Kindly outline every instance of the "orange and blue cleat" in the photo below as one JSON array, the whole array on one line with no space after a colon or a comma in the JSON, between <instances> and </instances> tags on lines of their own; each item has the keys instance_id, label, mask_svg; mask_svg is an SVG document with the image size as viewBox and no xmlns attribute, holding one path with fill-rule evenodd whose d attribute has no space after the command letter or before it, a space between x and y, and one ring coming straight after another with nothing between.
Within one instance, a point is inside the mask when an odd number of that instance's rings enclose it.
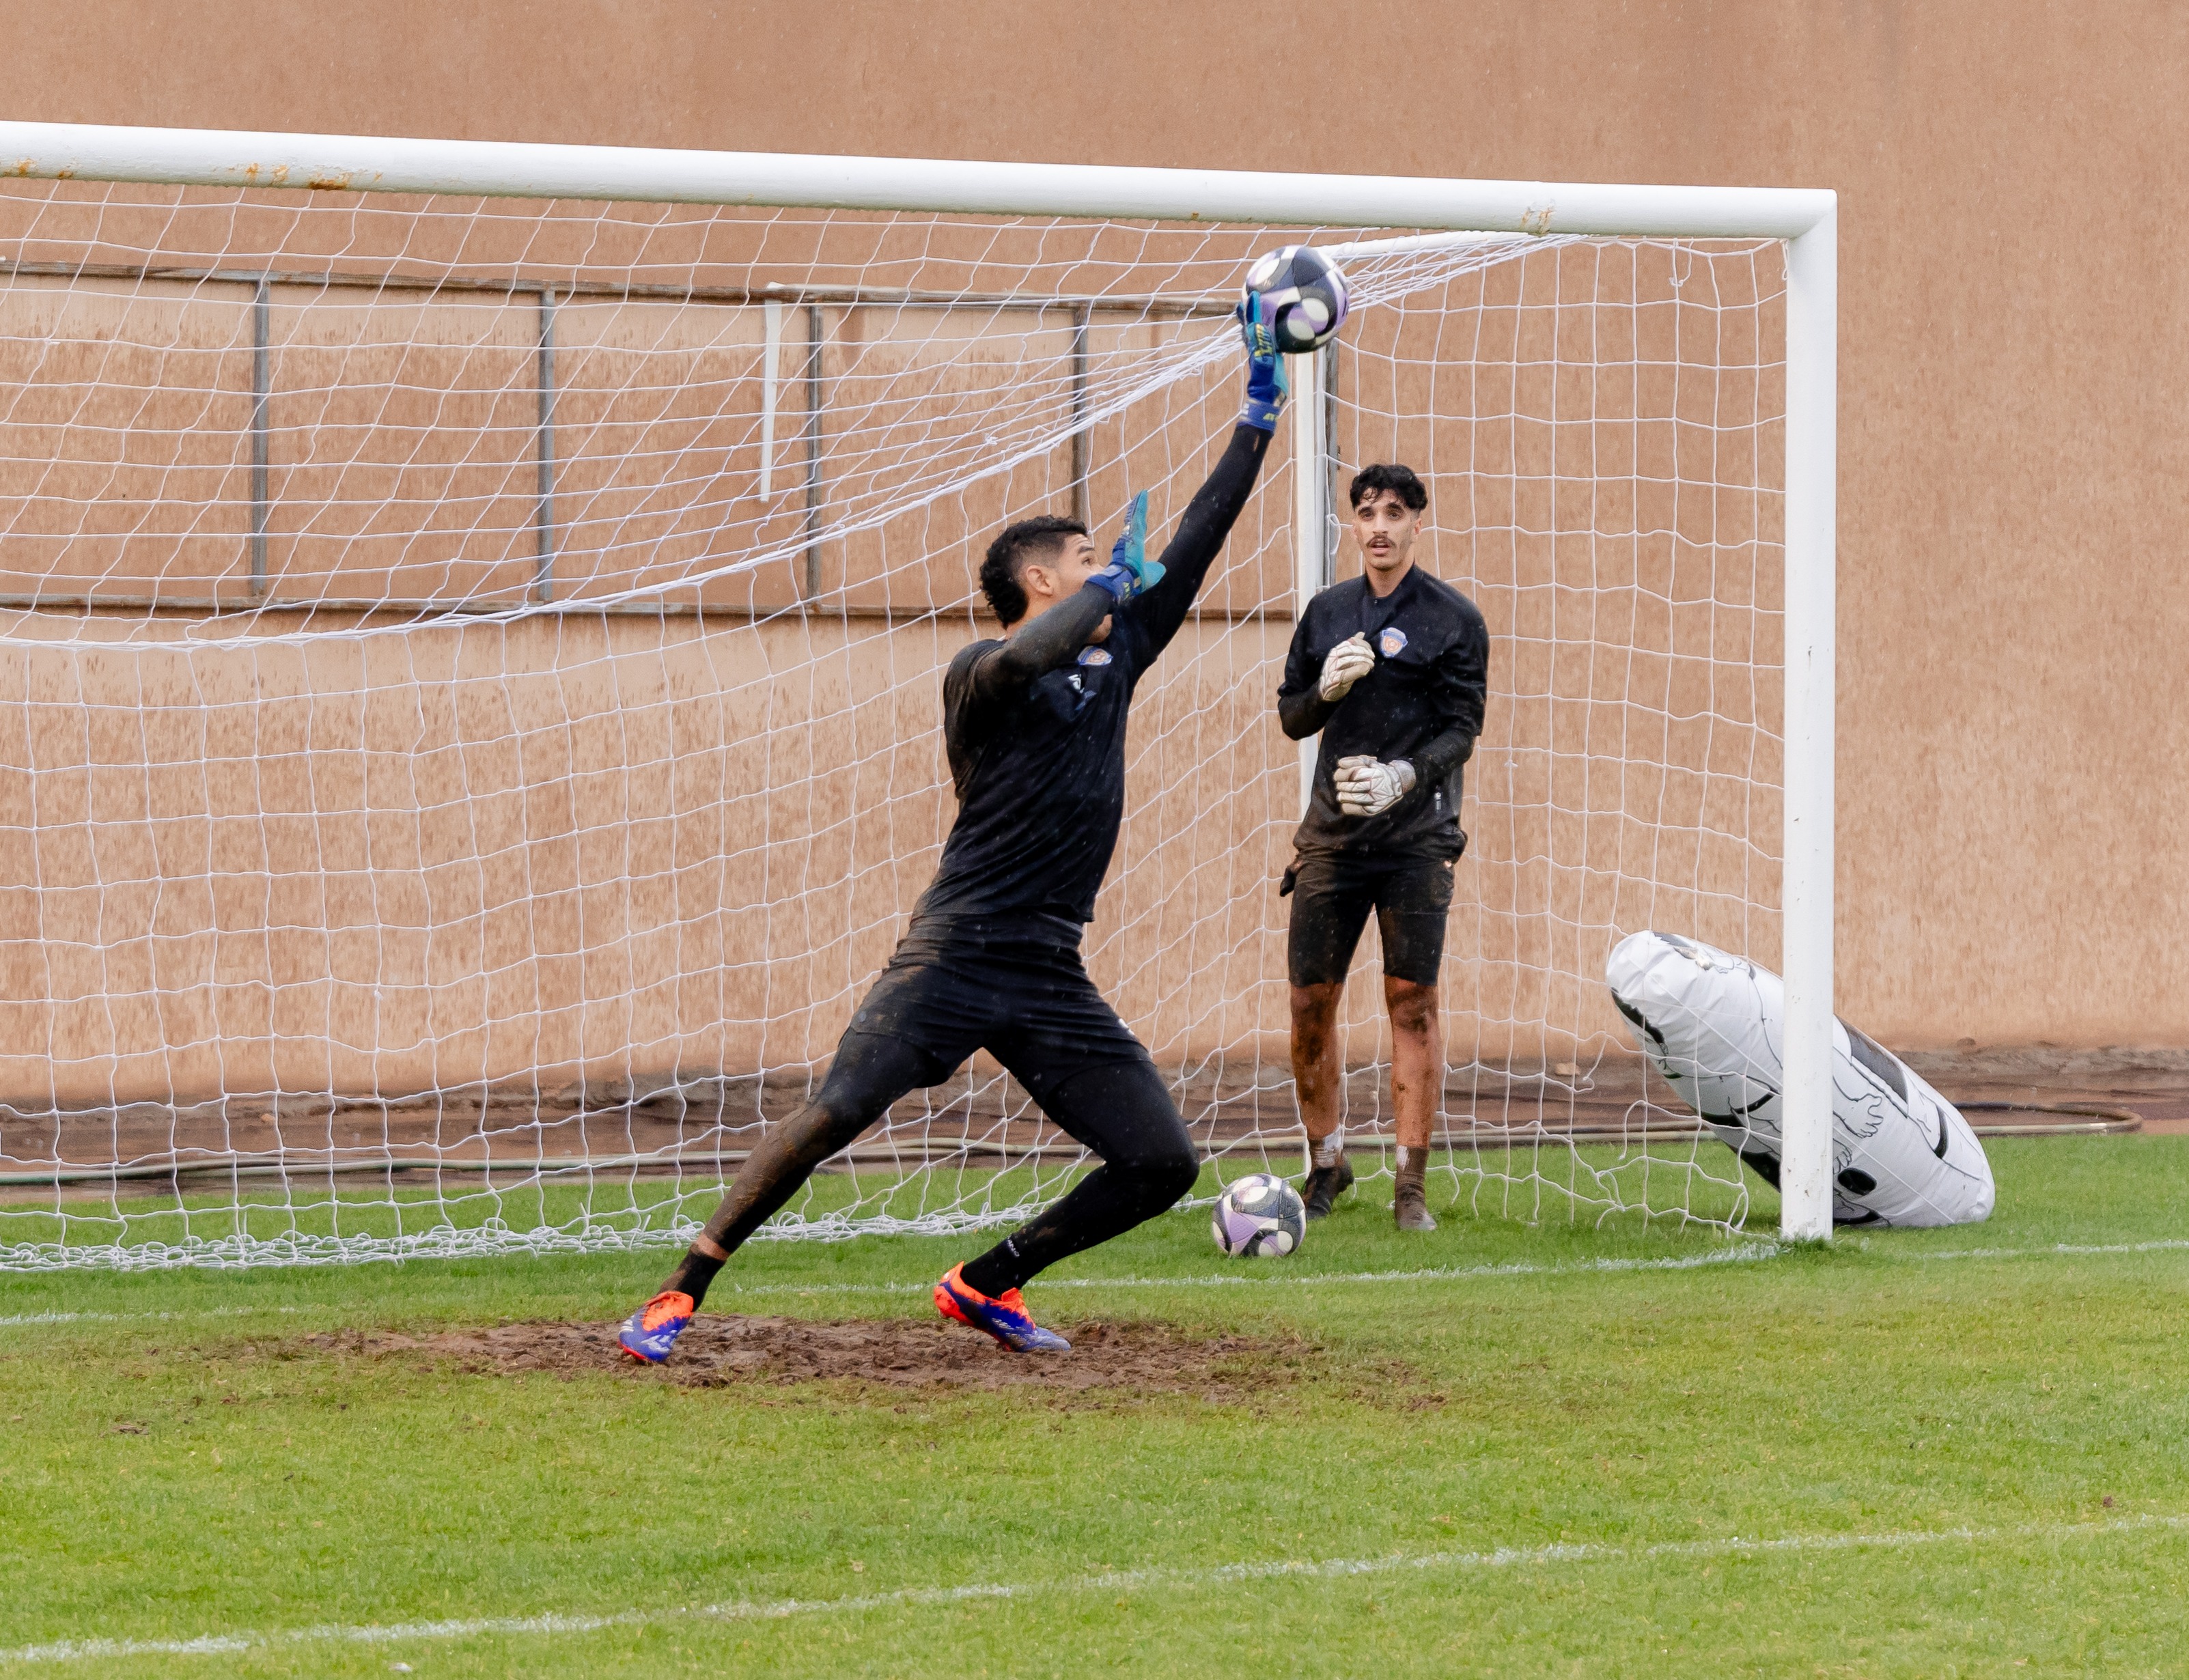
<instances>
[{"instance_id":1,"label":"orange and blue cleat","mask_svg":"<svg viewBox=\"0 0 2189 1680\"><path fill-rule=\"evenodd\" d=\"M657 1364L666 1360L679 1336L689 1326L697 1307L690 1294L666 1290L652 1299L625 1322L617 1338L626 1355L643 1362Z\"/></svg>"},{"instance_id":2,"label":"orange and blue cleat","mask_svg":"<svg viewBox=\"0 0 2189 1680\"><path fill-rule=\"evenodd\" d=\"M1020 1290L1014 1288L996 1298L987 1297L963 1281L961 1264L952 1267L935 1287L934 1298L936 1307L945 1316L981 1330L1015 1352L1067 1352L1072 1345L1065 1338L1037 1326L1026 1307Z\"/></svg>"}]
</instances>

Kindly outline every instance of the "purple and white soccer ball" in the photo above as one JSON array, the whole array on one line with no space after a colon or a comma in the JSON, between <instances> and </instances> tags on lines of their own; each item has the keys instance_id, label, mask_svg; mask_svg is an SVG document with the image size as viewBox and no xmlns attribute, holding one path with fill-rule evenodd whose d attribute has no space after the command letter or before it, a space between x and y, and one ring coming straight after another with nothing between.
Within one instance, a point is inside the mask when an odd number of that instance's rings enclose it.
<instances>
[{"instance_id":1,"label":"purple and white soccer ball","mask_svg":"<svg viewBox=\"0 0 2189 1680\"><path fill-rule=\"evenodd\" d=\"M1292 245L1267 253L1255 262L1246 277L1244 292L1262 294L1266 308L1265 317L1281 350L1298 355L1318 348L1335 336L1347 315L1349 293L1344 274L1333 262L1311 246Z\"/></svg>"},{"instance_id":2,"label":"purple and white soccer ball","mask_svg":"<svg viewBox=\"0 0 2189 1680\"><path fill-rule=\"evenodd\" d=\"M1225 1254L1235 1257L1280 1257L1296 1252L1304 1237L1305 1208L1299 1194L1284 1179L1273 1174L1259 1174L1242 1178L1225 1188L1216 1202L1212 1224L1216 1243Z\"/></svg>"}]
</instances>

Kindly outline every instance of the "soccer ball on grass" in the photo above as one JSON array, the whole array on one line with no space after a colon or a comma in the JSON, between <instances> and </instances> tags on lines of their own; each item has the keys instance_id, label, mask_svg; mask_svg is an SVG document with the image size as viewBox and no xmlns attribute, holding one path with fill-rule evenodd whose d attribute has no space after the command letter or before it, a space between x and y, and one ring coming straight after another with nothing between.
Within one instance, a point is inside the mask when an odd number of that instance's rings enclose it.
<instances>
[{"instance_id":1,"label":"soccer ball on grass","mask_svg":"<svg viewBox=\"0 0 2189 1680\"><path fill-rule=\"evenodd\" d=\"M1260 1173L1242 1178L1225 1188L1216 1202L1212 1222L1215 1241L1224 1253L1235 1257L1278 1257L1295 1252L1304 1237L1305 1208L1298 1192L1281 1177Z\"/></svg>"}]
</instances>

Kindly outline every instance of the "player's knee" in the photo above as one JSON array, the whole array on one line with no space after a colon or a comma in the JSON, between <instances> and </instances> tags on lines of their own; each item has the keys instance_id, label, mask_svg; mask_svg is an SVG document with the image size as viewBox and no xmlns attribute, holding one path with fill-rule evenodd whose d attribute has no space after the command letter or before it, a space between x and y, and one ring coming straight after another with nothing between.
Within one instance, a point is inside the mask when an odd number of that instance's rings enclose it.
<instances>
[{"instance_id":1,"label":"player's knee","mask_svg":"<svg viewBox=\"0 0 2189 1680\"><path fill-rule=\"evenodd\" d=\"M1086 1072L1057 1093L1051 1112L1071 1134L1089 1144L1103 1160L1110 1180L1151 1213L1161 1210L1188 1191L1199 1175L1199 1160L1191 1137L1164 1083L1151 1062L1140 1061L1105 1066Z\"/></svg>"},{"instance_id":2,"label":"player's knee","mask_svg":"<svg viewBox=\"0 0 2189 1680\"><path fill-rule=\"evenodd\" d=\"M1434 1025L1439 1005L1439 993L1437 986L1391 978L1386 981L1387 1004L1394 1032L1414 1034L1427 1032Z\"/></svg>"},{"instance_id":3,"label":"player's knee","mask_svg":"<svg viewBox=\"0 0 2189 1680\"><path fill-rule=\"evenodd\" d=\"M849 1140L865 1130L880 1115L874 1103L840 1094L834 1097L824 1095L815 1101L817 1128L833 1139L840 1138Z\"/></svg>"},{"instance_id":4,"label":"player's knee","mask_svg":"<svg viewBox=\"0 0 2189 1680\"><path fill-rule=\"evenodd\" d=\"M1343 990L1343 985L1293 986L1291 990L1291 1027L1292 1051L1296 1061L1315 1064L1328 1054Z\"/></svg>"},{"instance_id":5,"label":"player's knee","mask_svg":"<svg viewBox=\"0 0 2189 1680\"><path fill-rule=\"evenodd\" d=\"M1290 989L1291 1017L1296 1031L1326 1032L1338 1010L1343 990L1343 982L1292 985Z\"/></svg>"},{"instance_id":6,"label":"player's knee","mask_svg":"<svg viewBox=\"0 0 2189 1680\"><path fill-rule=\"evenodd\" d=\"M1150 1200L1167 1208L1190 1191L1199 1176L1200 1162L1190 1140L1181 1137L1134 1163L1134 1171L1144 1184Z\"/></svg>"},{"instance_id":7,"label":"player's knee","mask_svg":"<svg viewBox=\"0 0 2189 1680\"><path fill-rule=\"evenodd\" d=\"M830 1083L814 1096L809 1111L815 1129L833 1135L856 1134L877 1119L887 1105L878 1101L869 1094L848 1084L840 1085Z\"/></svg>"},{"instance_id":8,"label":"player's knee","mask_svg":"<svg viewBox=\"0 0 2189 1680\"><path fill-rule=\"evenodd\" d=\"M1132 1146L1109 1153L1105 1164L1112 1179L1128 1182L1134 1199L1156 1210L1168 1207L1189 1191L1199 1176L1199 1157L1181 1122L1176 1123L1175 1136L1142 1137Z\"/></svg>"},{"instance_id":9,"label":"player's knee","mask_svg":"<svg viewBox=\"0 0 2189 1680\"><path fill-rule=\"evenodd\" d=\"M936 1082L930 1060L897 1040L854 1029L845 1033L828 1076L812 1103L831 1132L857 1134L881 1117L893 1102L908 1090Z\"/></svg>"}]
</instances>

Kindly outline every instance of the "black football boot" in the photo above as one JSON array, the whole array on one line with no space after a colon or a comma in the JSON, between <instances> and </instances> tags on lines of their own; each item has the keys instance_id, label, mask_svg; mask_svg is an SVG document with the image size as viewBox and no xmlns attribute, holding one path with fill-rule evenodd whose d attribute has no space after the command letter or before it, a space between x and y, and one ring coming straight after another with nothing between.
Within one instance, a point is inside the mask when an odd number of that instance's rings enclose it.
<instances>
[{"instance_id":1,"label":"black football boot","mask_svg":"<svg viewBox=\"0 0 2189 1680\"><path fill-rule=\"evenodd\" d=\"M1301 1191L1305 1206L1305 1218L1310 1221L1326 1217L1332 1210L1335 1199L1352 1185L1355 1176L1348 1159L1342 1155L1334 1165L1314 1167L1304 1182Z\"/></svg>"}]
</instances>

